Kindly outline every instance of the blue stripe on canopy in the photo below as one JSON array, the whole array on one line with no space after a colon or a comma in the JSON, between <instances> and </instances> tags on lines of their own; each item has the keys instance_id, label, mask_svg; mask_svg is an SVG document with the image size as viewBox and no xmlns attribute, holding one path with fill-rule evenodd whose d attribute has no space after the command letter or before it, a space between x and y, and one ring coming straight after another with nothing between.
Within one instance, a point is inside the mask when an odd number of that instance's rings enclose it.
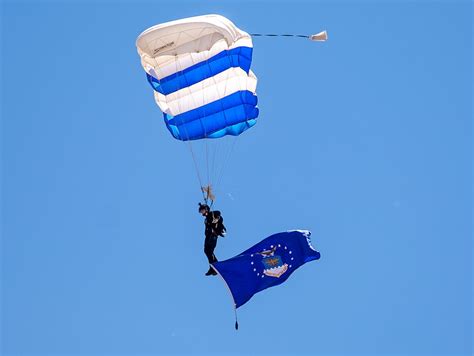
<instances>
[{"instance_id":1,"label":"blue stripe on canopy","mask_svg":"<svg viewBox=\"0 0 474 356\"><path fill-rule=\"evenodd\" d=\"M257 96L249 91L239 91L212 102L175 116L167 115L165 117L170 125L182 125L203 117L208 116L233 107L242 104L250 105L255 107L257 104Z\"/></svg>"},{"instance_id":2,"label":"blue stripe on canopy","mask_svg":"<svg viewBox=\"0 0 474 356\"><path fill-rule=\"evenodd\" d=\"M167 95L176 91L190 86L213 76L233 67L241 67L247 74L250 68L252 55L252 48L248 47L237 47L230 50L225 50L211 57L207 60L200 62L192 66L163 78L161 80L154 77L147 73L147 79L153 89L162 94Z\"/></svg>"},{"instance_id":3,"label":"blue stripe on canopy","mask_svg":"<svg viewBox=\"0 0 474 356\"><path fill-rule=\"evenodd\" d=\"M216 138L228 135L232 135L237 136L254 125L258 116L257 99L256 95L249 91L239 91L211 103L176 116L172 116L168 114L164 114L165 122L170 132L176 139L185 141L206 138Z\"/></svg>"},{"instance_id":4,"label":"blue stripe on canopy","mask_svg":"<svg viewBox=\"0 0 474 356\"><path fill-rule=\"evenodd\" d=\"M237 136L239 135L249 128L250 128L256 124L256 120L255 119L251 119L244 122L236 124L220 130L208 136L208 138L219 138L228 135Z\"/></svg>"}]
</instances>

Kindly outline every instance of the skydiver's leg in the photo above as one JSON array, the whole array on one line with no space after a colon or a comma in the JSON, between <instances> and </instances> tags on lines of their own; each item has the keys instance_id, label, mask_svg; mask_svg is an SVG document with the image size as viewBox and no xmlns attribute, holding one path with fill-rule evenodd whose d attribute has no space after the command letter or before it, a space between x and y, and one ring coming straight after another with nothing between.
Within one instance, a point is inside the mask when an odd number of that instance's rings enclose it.
<instances>
[{"instance_id":1,"label":"skydiver's leg","mask_svg":"<svg viewBox=\"0 0 474 356\"><path fill-rule=\"evenodd\" d=\"M204 252L208 259L209 263L210 264L211 264L218 261L215 255L214 256L214 251L216 247L217 243L217 237L215 236L206 236L205 241L204 248Z\"/></svg>"},{"instance_id":2,"label":"skydiver's leg","mask_svg":"<svg viewBox=\"0 0 474 356\"><path fill-rule=\"evenodd\" d=\"M215 236L206 236L204 247L204 251L208 259L209 264L211 264L218 261L214 254L214 250L216 246L217 242L217 237ZM209 267L209 269L206 273L206 276L212 275L216 275L217 274L212 267Z\"/></svg>"}]
</instances>

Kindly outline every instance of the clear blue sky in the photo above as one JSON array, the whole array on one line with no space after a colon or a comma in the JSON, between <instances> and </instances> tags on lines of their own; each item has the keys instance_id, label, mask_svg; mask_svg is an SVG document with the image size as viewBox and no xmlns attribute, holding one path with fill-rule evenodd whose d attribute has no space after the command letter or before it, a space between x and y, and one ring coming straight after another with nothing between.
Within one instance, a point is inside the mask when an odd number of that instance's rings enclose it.
<instances>
[{"instance_id":1,"label":"clear blue sky","mask_svg":"<svg viewBox=\"0 0 474 356\"><path fill-rule=\"evenodd\" d=\"M101 355L126 354L302 355L411 354L467 355L472 353L472 3L467 1L335 2L263 1L259 2L171 1L50 1L3 1L1 7L1 98L2 204L1 353L7 355ZM224 212L230 236L219 241L216 253L220 259L231 257L274 232L303 227L313 231L313 243L322 254L321 260L304 265L285 284L260 293L239 310L240 331L233 330L233 313L228 293L221 280L202 276L207 267L203 251L203 223L195 208L200 196L188 150L168 134L136 54L135 39L141 31L159 22L208 13L220 13L248 32L314 33L327 28L330 40L324 45L296 39L255 39L252 69L257 74L260 115L258 124L240 137L227 172L217 207Z\"/></svg>"}]
</instances>

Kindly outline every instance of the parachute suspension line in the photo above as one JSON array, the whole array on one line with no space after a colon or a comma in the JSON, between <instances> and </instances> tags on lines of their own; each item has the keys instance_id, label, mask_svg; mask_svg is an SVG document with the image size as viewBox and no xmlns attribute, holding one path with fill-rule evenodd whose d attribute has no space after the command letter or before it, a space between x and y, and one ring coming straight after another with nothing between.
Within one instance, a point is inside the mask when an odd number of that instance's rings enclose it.
<instances>
[{"instance_id":1,"label":"parachute suspension line","mask_svg":"<svg viewBox=\"0 0 474 356\"><path fill-rule=\"evenodd\" d=\"M208 139L204 138L205 141L203 149L206 162L206 173L207 179L204 183L200 182L201 188L200 186L201 191L203 194L204 202L211 207L215 199L215 197L212 191L211 180L210 182L209 161L209 156ZM207 134L204 128L205 135L208 135ZM206 115L205 112L204 115Z\"/></svg>"},{"instance_id":2,"label":"parachute suspension line","mask_svg":"<svg viewBox=\"0 0 474 356\"><path fill-rule=\"evenodd\" d=\"M213 176L212 176L210 184L215 182L216 163L216 158L217 152L221 151L220 150L220 146L221 140L216 140L215 144L213 145L215 146L212 151L212 152L211 171Z\"/></svg>"},{"instance_id":3,"label":"parachute suspension line","mask_svg":"<svg viewBox=\"0 0 474 356\"><path fill-rule=\"evenodd\" d=\"M203 186L202 181L199 170L195 155L193 149L191 142L189 140L188 145L193 160L196 173L203 196L204 201L207 202L206 197L202 188Z\"/></svg>"},{"instance_id":4,"label":"parachute suspension line","mask_svg":"<svg viewBox=\"0 0 474 356\"><path fill-rule=\"evenodd\" d=\"M210 194L212 196L211 203L211 208L213 204L215 197L212 193L211 189L214 188L215 190L219 183L213 180L215 178L217 181L218 177L214 177L215 175L214 171L213 174L212 181L211 183L211 178L209 176L208 153L207 149L207 140L206 142L206 160L208 175L208 185L209 186L205 187L209 197ZM222 102L221 103L221 107L225 122L227 123L225 109ZM216 76L212 77L216 89L218 88L218 84L215 77ZM206 60L206 64L208 67L210 72L212 72L212 70L209 63L209 60ZM214 149L214 157L217 152L216 152L219 147L218 143ZM232 68L232 64L230 58L228 58L229 62L229 64ZM224 94L227 90L227 82L225 85ZM222 166L225 162L221 163L221 168L223 167ZM207 134L205 131L205 135L207 136ZM213 185L210 184L213 183Z\"/></svg>"},{"instance_id":5,"label":"parachute suspension line","mask_svg":"<svg viewBox=\"0 0 474 356\"><path fill-rule=\"evenodd\" d=\"M225 169L230 158L234 150L237 140L239 136L234 136L234 137L230 146L223 154L223 158L222 163L221 163L215 178L216 179L215 184L216 187L220 187L224 173ZM224 109L223 104L222 106L222 110L224 114L224 118L226 118L225 110ZM228 57L229 63L229 65L232 67L231 59L229 58ZM225 89L227 92L227 85L226 83L226 89Z\"/></svg>"},{"instance_id":6,"label":"parachute suspension line","mask_svg":"<svg viewBox=\"0 0 474 356\"><path fill-rule=\"evenodd\" d=\"M221 141L223 140L216 139L218 140L214 140L210 141L210 148L209 152L210 156L210 165L209 172L210 170L208 186L215 191L216 187L215 185L216 159L217 154L220 150L221 146ZM214 201L213 199L211 202L210 208L212 208ZM212 195L212 190L211 193Z\"/></svg>"},{"instance_id":7,"label":"parachute suspension line","mask_svg":"<svg viewBox=\"0 0 474 356\"><path fill-rule=\"evenodd\" d=\"M186 125L184 125L184 128L188 144L189 149L193 160L196 173L203 196L204 201L207 203L206 196L205 197L204 192L202 189L203 183L202 185L202 180L197 162L192 145L191 139L190 141L189 138L189 134ZM177 72L183 72L183 68L182 67L177 65ZM180 111L181 112L182 112L181 107L179 100L178 100L177 104ZM184 76L184 77L186 81L186 85L188 85L186 76ZM178 90L184 89L180 86L179 85ZM179 64L179 60L174 63Z\"/></svg>"},{"instance_id":8,"label":"parachute suspension line","mask_svg":"<svg viewBox=\"0 0 474 356\"><path fill-rule=\"evenodd\" d=\"M209 142L208 144L208 139L205 139L205 153L206 161L207 179L207 184L210 188L211 184L209 168L209 152L208 148Z\"/></svg>"},{"instance_id":9,"label":"parachute suspension line","mask_svg":"<svg viewBox=\"0 0 474 356\"><path fill-rule=\"evenodd\" d=\"M186 136L188 139L189 146L193 161L200 188L203 198L204 203L209 205L209 199L211 202L211 207L215 198L211 190L211 186L209 180L208 152L208 143L206 139L205 146L205 155L207 171L207 186L201 176L201 172L193 148L192 140L189 139L188 129L187 131L186 125L184 125ZM184 76L185 80L185 87L189 87L189 83L187 78L188 77ZM204 134L207 136L206 127L203 125ZM195 107L196 105L196 101L193 96L191 96ZM183 69L180 65L179 71L183 72ZM204 116L206 116L205 108L204 110ZM178 89L182 89L181 85ZM205 61L208 63L208 60ZM179 106L179 100L178 103Z\"/></svg>"},{"instance_id":10,"label":"parachute suspension line","mask_svg":"<svg viewBox=\"0 0 474 356\"><path fill-rule=\"evenodd\" d=\"M217 177L217 181L216 185L220 185L220 184L222 180L224 169L227 165L227 163L229 160L234 150L234 148L239 137L240 136L234 136L233 141L230 147L231 148L227 150L226 154Z\"/></svg>"},{"instance_id":11,"label":"parachute suspension line","mask_svg":"<svg viewBox=\"0 0 474 356\"><path fill-rule=\"evenodd\" d=\"M214 202L215 198L214 194L212 192L212 188L210 175L209 168L209 142L207 137L208 133L207 133L205 125L201 121L203 128L205 139L204 137L205 145L205 156L206 164L207 180L206 185L201 185L201 189L203 193L204 195L205 193L205 203L209 205L209 200L211 201L210 206L212 206ZM204 104L203 109L204 117L207 117L205 108L206 106ZM210 67L209 63L209 59L206 59L206 63L208 67ZM204 96L203 98L203 103L204 101Z\"/></svg>"}]
</instances>

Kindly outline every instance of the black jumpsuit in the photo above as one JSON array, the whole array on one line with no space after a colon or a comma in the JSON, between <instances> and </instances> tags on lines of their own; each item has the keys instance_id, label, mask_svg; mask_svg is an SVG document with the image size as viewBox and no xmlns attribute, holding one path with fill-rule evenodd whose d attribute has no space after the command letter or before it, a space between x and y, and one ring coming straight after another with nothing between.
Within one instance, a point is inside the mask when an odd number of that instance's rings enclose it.
<instances>
[{"instance_id":1,"label":"black jumpsuit","mask_svg":"<svg viewBox=\"0 0 474 356\"><path fill-rule=\"evenodd\" d=\"M210 264L217 262L217 258L214 254L214 249L216 248L218 236L223 236L223 232L226 230L223 224L223 219L221 213L218 211L210 211L205 218L204 222L205 224L205 235L204 252Z\"/></svg>"}]
</instances>

